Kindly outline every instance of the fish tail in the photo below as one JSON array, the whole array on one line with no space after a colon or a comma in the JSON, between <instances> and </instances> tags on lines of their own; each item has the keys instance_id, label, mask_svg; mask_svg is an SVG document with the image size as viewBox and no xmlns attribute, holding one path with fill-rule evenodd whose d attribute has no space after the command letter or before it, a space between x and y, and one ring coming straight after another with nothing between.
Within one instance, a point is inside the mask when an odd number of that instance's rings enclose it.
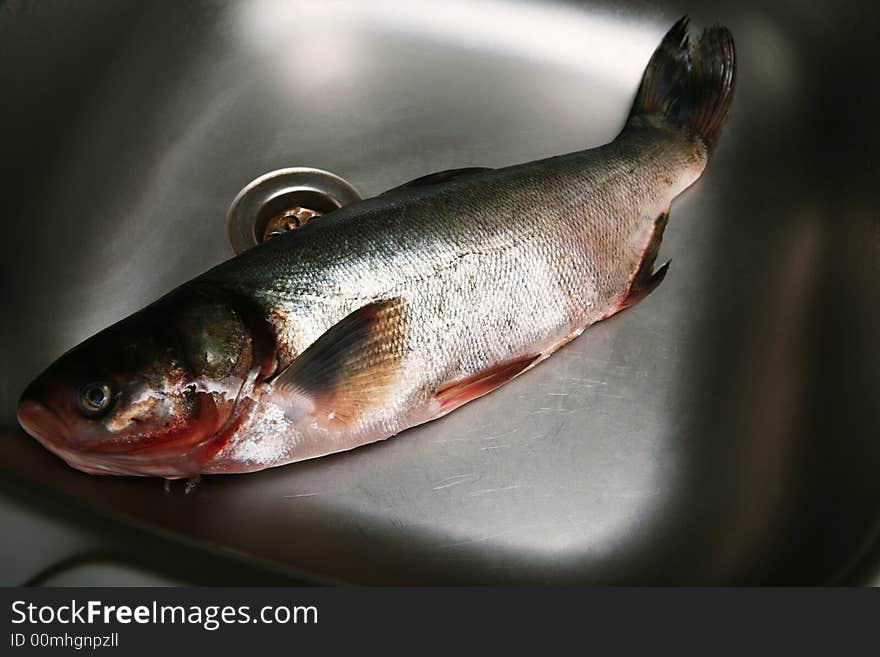
<instances>
[{"instance_id":1,"label":"fish tail","mask_svg":"<svg viewBox=\"0 0 880 657\"><path fill-rule=\"evenodd\" d=\"M638 122L647 116L660 117L664 122L697 136L710 151L717 140L732 100L735 76L735 52L733 36L727 28L720 26L709 27L692 43L688 35L688 17L684 16L676 22L657 47L644 73L627 125Z\"/></svg>"}]
</instances>

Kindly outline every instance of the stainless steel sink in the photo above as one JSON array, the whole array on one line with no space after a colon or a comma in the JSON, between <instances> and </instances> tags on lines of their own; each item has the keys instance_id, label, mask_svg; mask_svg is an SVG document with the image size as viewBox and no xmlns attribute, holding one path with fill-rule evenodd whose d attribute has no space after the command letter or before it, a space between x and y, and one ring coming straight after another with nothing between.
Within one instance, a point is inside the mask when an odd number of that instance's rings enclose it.
<instances>
[{"instance_id":1,"label":"stainless steel sink","mask_svg":"<svg viewBox=\"0 0 880 657\"><path fill-rule=\"evenodd\" d=\"M0 58L3 203L0 450L3 477L74 510L80 526L117 519L122 532L156 533L188 546L320 580L365 583L814 583L867 581L880 528L880 223L877 208L878 91L874 82L876 6L854 2L823 8L805 3L542 3L499 0L345 3L248 1L226 3L0 2ZM71 470L15 427L16 398L31 377L67 348L231 255L225 213L238 190L261 173L288 166L313 166L340 174L368 196L432 171L454 167L507 165L604 143L619 131L650 53L670 24L689 9L695 24L724 23L736 34L740 80L730 119L706 176L674 205L663 249L672 269L660 289L638 307L596 326L536 370L438 422L356 451L252 475L207 478L187 495L179 483L167 495L161 481L91 477Z\"/></svg>"}]
</instances>

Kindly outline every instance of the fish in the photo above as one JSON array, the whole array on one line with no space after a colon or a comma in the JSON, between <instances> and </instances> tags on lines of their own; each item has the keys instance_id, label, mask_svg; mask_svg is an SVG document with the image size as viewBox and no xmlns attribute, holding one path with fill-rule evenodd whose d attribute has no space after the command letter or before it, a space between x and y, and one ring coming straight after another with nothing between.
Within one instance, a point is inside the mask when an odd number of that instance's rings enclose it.
<instances>
[{"instance_id":1,"label":"fish","mask_svg":"<svg viewBox=\"0 0 880 657\"><path fill-rule=\"evenodd\" d=\"M73 467L90 474L176 478L252 472L356 448L441 417L527 372L594 324L638 303L661 285L669 264L654 269L672 201L699 178L710 159L731 104L736 77L733 34L723 26L710 26L692 40L686 16L672 26L648 62L624 128L611 142L598 147L499 169L474 168L437 172L316 218L227 260L68 351L25 388L19 403L17 419L26 432Z\"/></svg>"}]
</instances>

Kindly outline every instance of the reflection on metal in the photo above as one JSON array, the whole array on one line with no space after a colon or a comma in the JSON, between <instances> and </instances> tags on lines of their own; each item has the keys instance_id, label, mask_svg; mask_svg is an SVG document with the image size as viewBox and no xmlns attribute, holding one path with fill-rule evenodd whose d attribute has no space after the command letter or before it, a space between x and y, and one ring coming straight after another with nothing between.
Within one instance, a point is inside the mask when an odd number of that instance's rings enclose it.
<instances>
[{"instance_id":1,"label":"reflection on metal","mask_svg":"<svg viewBox=\"0 0 880 657\"><path fill-rule=\"evenodd\" d=\"M236 4L237 36L248 50L272 53L271 64L280 75L279 80L289 80L298 91L312 84L357 75L370 51L370 42L365 38L375 31L386 31L418 38L424 43L450 44L490 56L495 55L539 61L554 67L582 71L610 85L623 86L639 78L649 57L666 28L667 20L649 21L621 20L621 8L591 7L589 11L561 2L526 3L503 0L427 0L417 3L400 0L366 3L349 0L333 3L316 0L302 0L292 3L281 0L249 0ZM297 48L286 47L292 33L297 33ZM550 38L536 38L523 35L554 35Z\"/></svg>"},{"instance_id":2,"label":"reflection on metal","mask_svg":"<svg viewBox=\"0 0 880 657\"><path fill-rule=\"evenodd\" d=\"M228 212L228 233L233 249L238 254L266 240L294 229L340 207L360 200L361 196L353 186L343 179L329 172L312 168L298 167L277 170L259 177L244 187L234 200Z\"/></svg>"}]
</instances>

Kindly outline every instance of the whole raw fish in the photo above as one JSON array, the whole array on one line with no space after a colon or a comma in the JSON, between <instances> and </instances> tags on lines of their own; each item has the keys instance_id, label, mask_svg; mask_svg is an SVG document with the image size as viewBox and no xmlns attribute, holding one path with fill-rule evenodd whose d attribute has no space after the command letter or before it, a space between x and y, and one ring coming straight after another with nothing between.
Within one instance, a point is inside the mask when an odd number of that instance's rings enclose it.
<instances>
[{"instance_id":1,"label":"whole raw fish","mask_svg":"<svg viewBox=\"0 0 880 657\"><path fill-rule=\"evenodd\" d=\"M725 27L708 28L692 45L684 18L669 31L650 60L626 125L615 141L598 148L496 170L472 169L434 174L325 216L227 261L69 351L27 388L20 402L18 420L29 433L72 466L89 473L181 477L199 474L249 472L353 448L439 417L496 388L540 362L592 324L634 304L658 286L667 268L653 269L671 201L701 175L732 100L735 60L732 36Z\"/></svg>"}]
</instances>

